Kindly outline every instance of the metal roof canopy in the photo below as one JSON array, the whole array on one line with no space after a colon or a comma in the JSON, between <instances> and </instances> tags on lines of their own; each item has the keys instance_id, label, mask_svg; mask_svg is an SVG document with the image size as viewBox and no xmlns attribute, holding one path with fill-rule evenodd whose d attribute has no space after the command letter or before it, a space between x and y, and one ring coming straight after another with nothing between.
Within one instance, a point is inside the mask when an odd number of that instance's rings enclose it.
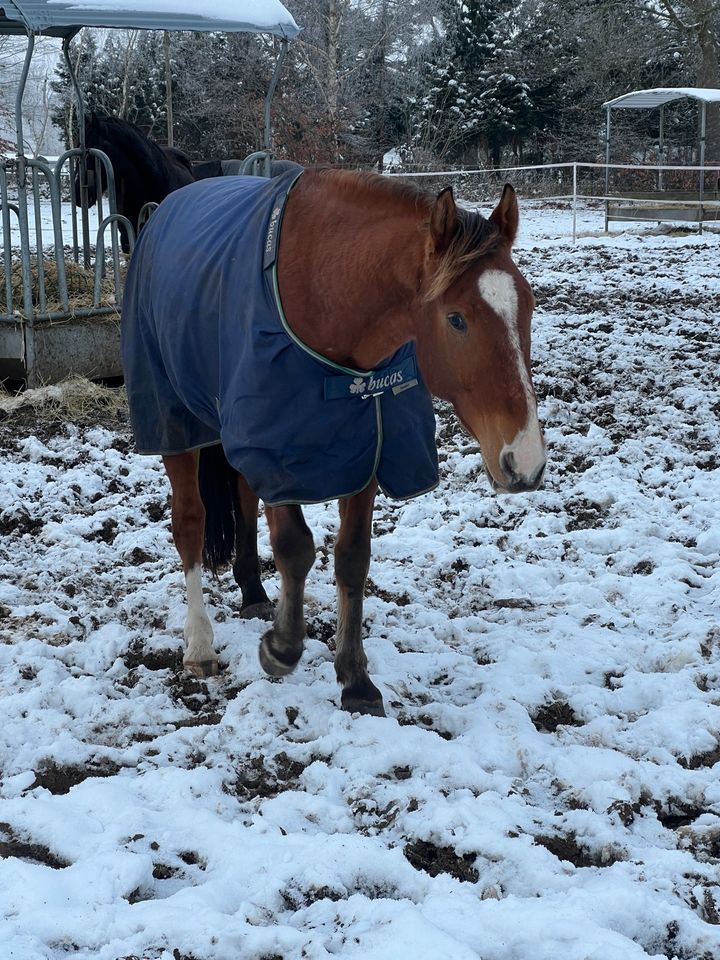
<instances>
[{"instance_id":1,"label":"metal roof canopy","mask_svg":"<svg viewBox=\"0 0 720 960\"><path fill-rule=\"evenodd\" d=\"M706 139L706 121L708 104L720 104L720 89L706 88L653 88L628 93L602 104L606 111L606 159L605 192L607 198L609 190L611 111L615 109L660 109L659 140L659 166L662 167L664 155L664 105L683 99L695 99L700 105L699 142L699 201L702 205L704 190L704 175ZM663 190L663 176L662 169L659 173L659 189ZM607 231L608 202L606 199L606 222L605 226ZM698 228L702 234L702 219Z\"/></svg>"},{"instance_id":2,"label":"metal roof canopy","mask_svg":"<svg viewBox=\"0 0 720 960\"><path fill-rule=\"evenodd\" d=\"M720 90L708 88L655 88L631 92L604 103L603 107L611 109L652 109L680 99L688 98L695 99L704 103L720 103Z\"/></svg>"},{"instance_id":3,"label":"metal roof canopy","mask_svg":"<svg viewBox=\"0 0 720 960\"><path fill-rule=\"evenodd\" d=\"M250 32L271 34L287 39L295 37L300 31L293 18L279 0L207 0L201 4L198 0L0 0L0 34L43 35L63 38L72 37L83 27L185 31Z\"/></svg>"},{"instance_id":4,"label":"metal roof canopy","mask_svg":"<svg viewBox=\"0 0 720 960\"><path fill-rule=\"evenodd\" d=\"M198 13L199 0L0 0L0 35L28 35L28 45L16 99L16 124L17 152L22 174L24 159L24 142L22 104L34 49L35 36L40 35L62 38L63 54L75 91L77 100L80 143L84 150L84 104L82 94L69 54L69 42L84 27L211 32L241 32L266 33L279 37L282 45L265 103L264 145L269 154L271 146L270 107L287 49L288 40L299 34L299 28L291 15L279 0L203 0L203 13Z\"/></svg>"}]
</instances>

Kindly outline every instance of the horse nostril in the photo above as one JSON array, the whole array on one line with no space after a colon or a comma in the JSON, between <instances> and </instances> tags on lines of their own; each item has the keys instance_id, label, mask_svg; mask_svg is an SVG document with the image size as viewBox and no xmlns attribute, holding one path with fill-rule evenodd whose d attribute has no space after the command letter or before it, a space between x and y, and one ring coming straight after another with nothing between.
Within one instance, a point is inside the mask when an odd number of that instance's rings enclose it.
<instances>
[{"instance_id":1,"label":"horse nostril","mask_svg":"<svg viewBox=\"0 0 720 960\"><path fill-rule=\"evenodd\" d=\"M544 461L529 481L529 484L532 489L536 489L542 481L543 479L546 466L546 462Z\"/></svg>"},{"instance_id":2,"label":"horse nostril","mask_svg":"<svg viewBox=\"0 0 720 960\"><path fill-rule=\"evenodd\" d=\"M546 464L544 460L531 476L527 476L518 472L515 458L512 452L508 451L501 455L500 460L500 466L506 478L505 489L507 492L514 493L531 491L537 489L543 478Z\"/></svg>"},{"instance_id":3,"label":"horse nostril","mask_svg":"<svg viewBox=\"0 0 720 960\"><path fill-rule=\"evenodd\" d=\"M516 464L513 453L508 451L502 454L500 458L500 466L507 479L512 482L518 478L515 469Z\"/></svg>"}]
</instances>

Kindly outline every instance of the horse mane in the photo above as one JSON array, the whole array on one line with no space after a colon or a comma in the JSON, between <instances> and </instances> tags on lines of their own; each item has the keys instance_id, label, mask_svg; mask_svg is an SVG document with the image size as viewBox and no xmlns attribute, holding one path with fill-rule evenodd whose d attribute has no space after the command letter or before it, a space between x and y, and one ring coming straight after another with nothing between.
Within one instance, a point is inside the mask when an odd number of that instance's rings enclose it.
<instances>
[{"instance_id":1,"label":"horse mane","mask_svg":"<svg viewBox=\"0 0 720 960\"><path fill-rule=\"evenodd\" d=\"M142 129L129 121L116 117L91 114L86 124L86 143L91 146L97 144L112 150L111 159L117 178L123 178L130 187L138 207L148 200L159 202L170 192L193 181L195 177L191 162L184 152L174 147L162 146L149 137Z\"/></svg>"},{"instance_id":2,"label":"horse mane","mask_svg":"<svg viewBox=\"0 0 720 960\"><path fill-rule=\"evenodd\" d=\"M428 301L441 297L466 270L496 250L500 242L500 234L496 225L477 211L470 210L457 206L458 225L455 234L449 246L440 256L436 268L429 281L425 297ZM389 199L393 198L404 204L410 203L426 217L428 224L432 207L436 196L414 183L363 171L338 171L331 168L322 168L317 172L337 174L338 182L349 190L364 187L377 194L383 194Z\"/></svg>"}]
</instances>

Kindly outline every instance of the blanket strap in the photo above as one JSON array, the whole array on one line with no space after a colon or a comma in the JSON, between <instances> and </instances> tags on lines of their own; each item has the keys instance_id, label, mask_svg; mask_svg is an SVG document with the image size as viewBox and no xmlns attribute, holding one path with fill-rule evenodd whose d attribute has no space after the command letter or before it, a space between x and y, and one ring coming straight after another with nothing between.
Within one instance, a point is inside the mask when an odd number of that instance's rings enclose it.
<instances>
[{"instance_id":1,"label":"blanket strap","mask_svg":"<svg viewBox=\"0 0 720 960\"><path fill-rule=\"evenodd\" d=\"M349 397L357 397L364 400L372 397L379 396L389 391L396 395L418 385L415 358L411 356L399 364L371 372L364 376L351 376L347 375L327 377L324 380L324 400L345 399Z\"/></svg>"}]
</instances>

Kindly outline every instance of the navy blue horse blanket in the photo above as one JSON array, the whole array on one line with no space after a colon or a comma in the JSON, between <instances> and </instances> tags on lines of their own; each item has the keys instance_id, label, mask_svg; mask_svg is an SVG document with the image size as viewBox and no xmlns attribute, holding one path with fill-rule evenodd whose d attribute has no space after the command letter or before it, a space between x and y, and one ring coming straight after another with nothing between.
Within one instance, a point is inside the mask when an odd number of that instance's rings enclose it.
<instances>
[{"instance_id":1,"label":"navy blue horse blanket","mask_svg":"<svg viewBox=\"0 0 720 960\"><path fill-rule=\"evenodd\" d=\"M432 401L417 365L413 343L407 344L372 371L353 370L330 362L299 341L288 325L279 299L276 254L285 201L300 173L293 171L277 178L231 177L202 180L173 192L161 204L139 236L128 271L122 312L121 347L131 418L139 453L174 454L221 442L229 463L244 476L255 493L269 505L320 502L358 493L376 476L381 489L393 498L409 498L433 488L439 480Z\"/></svg>"}]
</instances>

